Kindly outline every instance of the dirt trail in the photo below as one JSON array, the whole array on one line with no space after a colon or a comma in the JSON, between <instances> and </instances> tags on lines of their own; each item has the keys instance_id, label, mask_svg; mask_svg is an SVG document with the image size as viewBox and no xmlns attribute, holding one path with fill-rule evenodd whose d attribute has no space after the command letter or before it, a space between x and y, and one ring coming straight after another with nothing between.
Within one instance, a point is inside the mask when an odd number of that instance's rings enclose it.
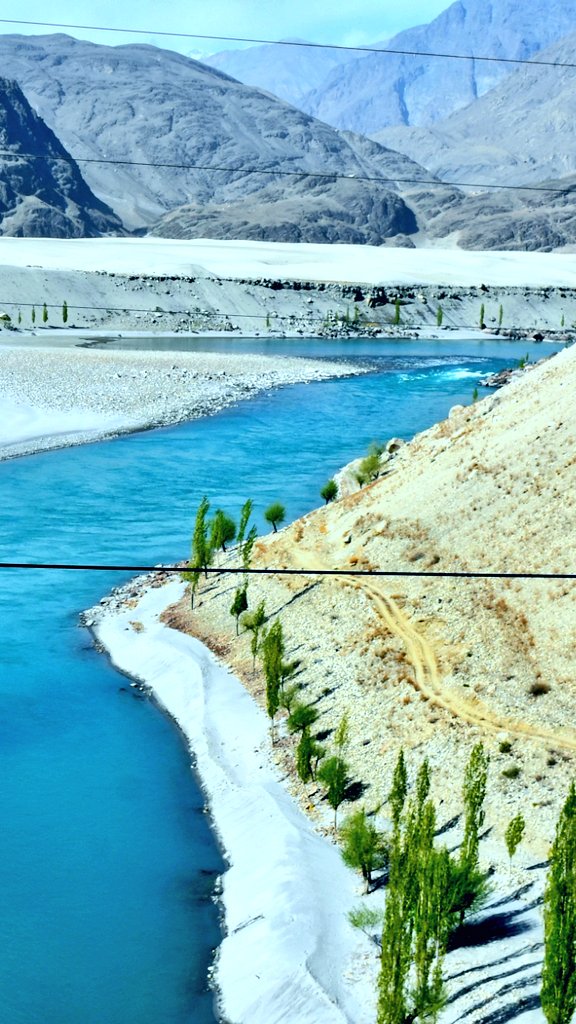
<instances>
[{"instance_id":1,"label":"dirt trail","mask_svg":"<svg viewBox=\"0 0 576 1024\"><path fill-rule=\"evenodd\" d=\"M503 717L493 712L479 699L465 699L444 689L439 675L437 661L433 648L381 586L367 577L343 576L331 577L339 584L363 591L370 599L377 613L391 633L403 640L408 658L414 669L413 685L426 701L465 722L490 732L503 732L507 734L530 739L540 744L576 752L576 737L562 734ZM329 568L317 553L302 550L298 547L298 567L311 570Z\"/></svg>"}]
</instances>

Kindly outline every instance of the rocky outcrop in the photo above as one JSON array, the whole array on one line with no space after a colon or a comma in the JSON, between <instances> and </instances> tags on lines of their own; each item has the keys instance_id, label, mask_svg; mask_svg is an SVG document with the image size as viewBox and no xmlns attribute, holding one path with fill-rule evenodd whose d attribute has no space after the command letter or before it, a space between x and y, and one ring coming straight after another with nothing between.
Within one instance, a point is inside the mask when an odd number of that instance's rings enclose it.
<instances>
[{"instance_id":1,"label":"rocky outcrop","mask_svg":"<svg viewBox=\"0 0 576 1024\"><path fill-rule=\"evenodd\" d=\"M122 224L109 208L91 192L83 179L77 166L53 133L31 108L16 82L0 79L0 234L16 236L87 237L123 232Z\"/></svg>"}]
</instances>

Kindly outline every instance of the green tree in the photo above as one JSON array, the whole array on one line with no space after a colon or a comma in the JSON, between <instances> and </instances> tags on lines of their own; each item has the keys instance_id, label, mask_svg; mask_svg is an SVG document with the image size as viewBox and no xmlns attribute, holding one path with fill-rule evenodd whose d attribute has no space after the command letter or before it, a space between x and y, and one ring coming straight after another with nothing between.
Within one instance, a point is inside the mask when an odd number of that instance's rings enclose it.
<instances>
[{"instance_id":1,"label":"green tree","mask_svg":"<svg viewBox=\"0 0 576 1024\"><path fill-rule=\"evenodd\" d=\"M485 819L484 803L486 792L489 758L482 743L478 743L473 748L464 772L463 797L465 812L464 837L460 850L460 862L471 869L477 869L479 862L479 833Z\"/></svg>"},{"instance_id":2,"label":"green tree","mask_svg":"<svg viewBox=\"0 0 576 1024\"><path fill-rule=\"evenodd\" d=\"M210 506L207 497L203 496L197 511L193 533L192 546L192 559L196 567L203 568L207 579L207 569L212 560L213 552L208 536L208 522L207 518Z\"/></svg>"},{"instance_id":3,"label":"green tree","mask_svg":"<svg viewBox=\"0 0 576 1024\"><path fill-rule=\"evenodd\" d=\"M46 303L44 302L43 306L42 317L43 323L47 323L48 321L48 311Z\"/></svg>"},{"instance_id":4,"label":"green tree","mask_svg":"<svg viewBox=\"0 0 576 1024\"><path fill-rule=\"evenodd\" d=\"M441 327L443 322L443 311L441 306L439 305L437 310L436 319L436 323L438 327Z\"/></svg>"},{"instance_id":5,"label":"green tree","mask_svg":"<svg viewBox=\"0 0 576 1024\"><path fill-rule=\"evenodd\" d=\"M19 326L22 322L22 315L20 309L18 312L18 316L17 321Z\"/></svg>"},{"instance_id":6,"label":"green tree","mask_svg":"<svg viewBox=\"0 0 576 1024\"><path fill-rule=\"evenodd\" d=\"M64 300L62 307L62 320L65 325L68 321L68 305L66 300Z\"/></svg>"},{"instance_id":7,"label":"green tree","mask_svg":"<svg viewBox=\"0 0 576 1024\"><path fill-rule=\"evenodd\" d=\"M213 550L221 549L224 553L226 550L226 544L232 542L236 535L236 526L234 520L221 509L218 509L213 517L210 529L210 544Z\"/></svg>"},{"instance_id":8,"label":"green tree","mask_svg":"<svg viewBox=\"0 0 576 1024\"><path fill-rule=\"evenodd\" d=\"M501 304L499 305L498 320L498 325L499 329L502 325L503 321L503 305Z\"/></svg>"},{"instance_id":9,"label":"green tree","mask_svg":"<svg viewBox=\"0 0 576 1024\"><path fill-rule=\"evenodd\" d=\"M576 787L573 781L560 815L551 852L550 865L544 899L544 931L545 945L541 997L542 1007L548 1024L570 1024L576 1010Z\"/></svg>"},{"instance_id":10,"label":"green tree","mask_svg":"<svg viewBox=\"0 0 576 1024\"><path fill-rule=\"evenodd\" d=\"M35 323L36 319L36 313L35 308L36 307L32 306L31 313L31 319L33 324Z\"/></svg>"},{"instance_id":11,"label":"green tree","mask_svg":"<svg viewBox=\"0 0 576 1024\"><path fill-rule=\"evenodd\" d=\"M312 780L315 779L319 762L324 754L324 749L311 735L309 727L305 727L302 731L296 752L296 767L298 775L302 782L307 783Z\"/></svg>"},{"instance_id":12,"label":"green tree","mask_svg":"<svg viewBox=\"0 0 576 1024\"><path fill-rule=\"evenodd\" d=\"M285 649L281 621L277 618L262 638L261 648L264 672L266 683L266 706L272 725L280 706L280 691L283 681L283 661Z\"/></svg>"},{"instance_id":13,"label":"green tree","mask_svg":"<svg viewBox=\"0 0 576 1024\"><path fill-rule=\"evenodd\" d=\"M337 755L333 755L323 760L317 774L318 779L323 783L326 789L326 798L334 811L334 826L337 827L337 811L344 799L349 782L349 769L343 758Z\"/></svg>"},{"instance_id":14,"label":"green tree","mask_svg":"<svg viewBox=\"0 0 576 1024\"><path fill-rule=\"evenodd\" d=\"M290 733L300 732L314 724L318 717L318 713L316 709L310 705L298 702L293 705L288 718L287 726Z\"/></svg>"},{"instance_id":15,"label":"green tree","mask_svg":"<svg viewBox=\"0 0 576 1024\"><path fill-rule=\"evenodd\" d=\"M264 513L264 518L267 523L271 524L275 533L277 532L277 526L285 520L286 514L285 508L280 502L275 502L266 509Z\"/></svg>"},{"instance_id":16,"label":"green tree","mask_svg":"<svg viewBox=\"0 0 576 1024\"><path fill-rule=\"evenodd\" d=\"M330 479L320 490L320 494L327 504L335 499L338 493L338 485L334 479Z\"/></svg>"},{"instance_id":17,"label":"green tree","mask_svg":"<svg viewBox=\"0 0 576 1024\"><path fill-rule=\"evenodd\" d=\"M505 840L510 862L511 862L515 852L524 835L525 829L525 821L521 813L519 814L510 821L505 833Z\"/></svg>"},{"instance_id":18,"label":"green tree","mask_svg":"<svg viewBox=\"0 0 576 1024\"><path fill-rule=\"evenodd\" d=\"M399 825L407 794L407 771L403 751L401 748L398 757L393 776L392 785L388 798L390 804L392 809L392 820L395 830Z\"/></svg>"},{"instance_id":19,"label":"green tree","mask_svg":"<svg viewBox=\"0 0 576 1024\"><path fill-rule=\"evenodd\" d=\"M234 616L236 621L236 635L239 635L239 617L248 609L247 591L245 586L244 586L236 590L233 602L230 608L230 614Z\"/></svg>"},{"instance_id":20,"label":"green tree","mask_svg":"<svg viewBox=\"0 0 576 1024\"><path fill-rule=\"evenodd\" d=\"M246 612L242 618L242 624L247 631L251 632L251 636L250 647L253 661L252 670L255 671L256 658L259 648L261 631L266 621L265 603L263 599L252 613Z\"/></svg>"},{"instance_id":21,"label":"green tree","mask_svg":"<svg viewBox=\"0 0 576 1024\"><path fill-rule=\"evenodd\" d=\"M482 303L480 308L479 325L481 329L484 329L486 325L485 324L485 307L484 303Z\"/></svg>"},{"instance_id":22,"label":"green tree","mask_svg":"<svg viewBox=\"0 0 576 1024\"><path fill-rule=\"evenodd\" d=\"M379 474L381 466L381 461L380 459L381 453L377 447L373 447L365 457L360 462L356 475L356 479L361 486L376 479Z\"/></svg>"},{"instance_id":23,"label":"green tree","mask_svg":"<svg viewBox=\"0 0 576 1024\"><path fill-rule=\"evenodd\" d=\"M340 833L342 844L341 852L344 861L348 866L360 871L365 882L366 892L370 891L373 872L386 867L388 862L389 852L385 839L372 822L368 820L365 809L361 809L349 815L341 826Z\"/></svg>"},{"instance_id":24,"label":"green tree","mask_svg":"<svg viewBox=\"0 0 576 1024\"><path fill-rule=\"evenodd\" d=\"M392 323L396 326L400 324L401 317L400 304L400 300L398 297L395 301L395 309Z\"/></svg>"},{"instance_id":25,"label":"green tree","mask_svg":"<svg viewBox=\"0 0 576 1024\"><path fill-rule=\"evenodd\" d=\"M247 499L241 509L237 534L237 542L239 546L243 545L249 520L253 510L253 503L251 499Z\"/></svg>"},{"instance_id":26,"label":"green tree","mask_svg":"<svg viewBox=\"0 0 576 1024\"><path fill-rule=\"evenodd\" d=\"M253 548L257 537L257 531L256 526L252 526L249 531L241 547L241 553L243 568L247 571L250 567Z\"/></svg>"}]
</instances>

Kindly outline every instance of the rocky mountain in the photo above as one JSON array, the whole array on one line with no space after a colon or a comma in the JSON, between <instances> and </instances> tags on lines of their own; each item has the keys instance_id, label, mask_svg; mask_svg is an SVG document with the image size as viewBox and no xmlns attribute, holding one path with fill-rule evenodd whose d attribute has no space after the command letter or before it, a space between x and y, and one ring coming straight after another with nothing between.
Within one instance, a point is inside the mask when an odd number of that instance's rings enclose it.
<instances>
[{"instance_id":1,"label":"rocky mountain","mask_svg":"<svg viewBox=\"0 0 576 1024\"><path fill-rule=\"evenodd\" d=\"M531 184L576 173L576 113L574 105L574 67L524 66L514 72L482 98L446 119L428 127L401 126L388 128L376 135L377 140L411 155L418 153L418 159L442 178L473 183ZM539 60L560 64L574 64L576 32L538 55Z\"/></svg>"},{"instance_id":2,"label":"rocky mountain","mask_svg":"<svg viewBox=\"0 0 576 1024\"><path fill-rule=\"evenodd\" d=\"M457 0L432 22L400 33L387 43L390 49L403 50L404 54L371 54L334 69L323 84L301 100L302 109L336 127L371 135L390 125L431 125L472 102L492 88L514 69L514 65L486 62L473 59L474 54L512 58L528 58L572 32L576 24L573 0L551 0L546 4L539 0ZM470 61L420 56L413 51L471 55Z\"/></svg>"},{"instance_id":3,"label":"rocky mountain","mask_svg":"<svg viewBox=\"0 0 576 1024\"><path fill-rule=\"evenodd\" d=\"M0 79L0 234L14 236L90 237L122 231L122 224L109 208L90 191L76 165L54 134L32 109L17 84L11 80ZM29 154L40 154L38 159Z\"/></svg>"},{"instance_id":4,"label":"rocky mountain","mask_svg":"<svg viewBox=\"0 0 576 1024\"><path fill-rule=\"evenodd\" d=\"M253 46L243 50L230 50L219 52L203 59L203 63L218 69L248 85L252 85L270 92L296 106L300 106L303 97L309 92L322 86L329 73L334 69L356 58L359 52L329 48L320 48L303 45L266 45ZM299 44L304 41L293 40Z\"/></svg>"},{"instance_id":5,"label":"rocky mountain","mask_svg":"<svg viewBox=\"0 0 576 1024\"><path fill-rule=\"evenodd\" d=\"M79 161L92 188L115 209L128 227L147 227L183 204L193 208L192 232L212 230L216 218L226 218L221 230L242 237L256 237L257 226L270 222L273 231L304 240L383 240L399 232L416 231L415 219L400 196L395 179L423 180L431 175L405 156L398 155L363 137L341 133L264 92L242 84L216 70L173 52L142 45L107 47L56 35L41 37L0 36L0 57L3 67L18 78L28 97ZM335 182L331 175L363 179L359 201L347 201L346 181ZM300 175L319 175L309 189ZM285 203L275 213L264 208L276 203ZM326 222L319 235L318 222ZM334 225L327 224L334 211Z\"/></svg>"}]
</instances>

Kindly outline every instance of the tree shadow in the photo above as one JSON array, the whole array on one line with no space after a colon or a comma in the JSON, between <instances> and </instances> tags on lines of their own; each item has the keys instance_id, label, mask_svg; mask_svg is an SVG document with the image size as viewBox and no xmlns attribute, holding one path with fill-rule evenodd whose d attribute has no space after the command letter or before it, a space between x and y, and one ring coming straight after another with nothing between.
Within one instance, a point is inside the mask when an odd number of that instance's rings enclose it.
<instances>
[{"instance_id":1,"label":"tree shadow","mask_svg":"<svg viewBox=\"0 0 576 1024\"><path fill-rule=\"evenodd\" d=\"M369 788L369 784L358 780L357 780L350 783L346 788L344 798L346 801L353 802L359 800Z\"/></svg>"},{"instance_id":2,"label":"tree shadow","mask_svg":"<svg viewBox=\"0 0 576 1024\"><path fill-rule=\"evenodd\" d=\"M528 908L523 907L507 913L492 914L480 920L467 922L460 926L451 934L448 944L448 951L469 947L481 947L496 941L500 941L524 934L532 929L532 923L515 919L525 913Z\"/></svg>"}]
</instances>

